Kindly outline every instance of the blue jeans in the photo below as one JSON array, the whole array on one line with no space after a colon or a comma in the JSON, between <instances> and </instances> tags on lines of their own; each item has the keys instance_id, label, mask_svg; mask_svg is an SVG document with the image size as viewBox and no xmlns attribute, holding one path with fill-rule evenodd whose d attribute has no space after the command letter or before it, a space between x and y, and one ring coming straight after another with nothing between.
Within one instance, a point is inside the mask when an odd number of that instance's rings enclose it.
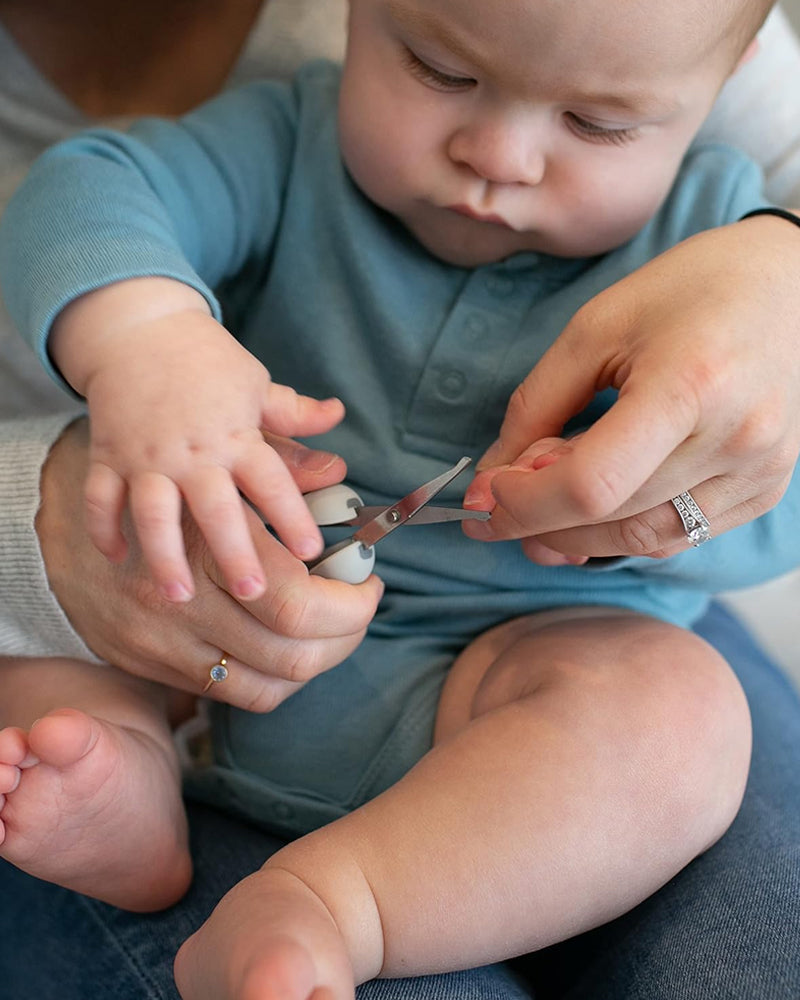
<instances>
[{"instance_id":1,"label":"blue jeans","mask_svg":"<svg viewBox=\"0 0 800 1000\"><path fill-rule=\"evenodd\" d=\"M754 753L750 780L741 812L726 837L635 910L608 925L514 963L441 976L368 983L358 990L358 1000L551 1000L796 1000L800 997L800 701L788 681L767 661L738 624L720 608L714 608L697 630L720 649L738 673L749 699L754 722ZM187 897L165 913L144 916L126 913L24 875L0 862L0 996L5 1000L177 1000L170 967L177 947L206 917L222 894L281 845L276 839L207 807L189 804L197 876Z\"/></svg>"}]
</instances>

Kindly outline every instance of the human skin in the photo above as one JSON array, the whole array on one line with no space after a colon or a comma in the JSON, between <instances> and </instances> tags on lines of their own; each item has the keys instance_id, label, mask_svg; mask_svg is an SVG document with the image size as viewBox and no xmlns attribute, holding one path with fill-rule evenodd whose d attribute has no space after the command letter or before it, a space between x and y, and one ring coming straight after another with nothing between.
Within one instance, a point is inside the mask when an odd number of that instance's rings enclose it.
<instances>
[{"instance_id":1,"label":"human skin","mask_svg":"<svg viewBox=\"0 0 800 1000\"><path fill-rule=\"evenodd\" d=\"M235 886L176 956L176 981L184 1000L238 1000L277 996L347 1000L355 983L378 976L403 977L479 965L537 949L610 920L656 890L693 856L712 844L735 814L745 783L749 753L749 722L745 701L728 667L690 634L627 612L566 610L511 622L484 635L464 652L450 672L440 704L435 747L400 782L362 808L280 850L261 870Z\"/></svg>"},{"instance_id":2,"label":"human skin","mask_svg":"<svg viewBox=\"0 0 800 1000\"><path fill-rule=\"evenodd\" d=\"M530 539L523 544L531 558L558 563L554 549L570 557L673 554L688 544L668 499L691 487L718 534L764 513L777 502L790 479L800 447L797 311L788 298L775 309L772 342L786 352L787 368L775 373L754 331L764 310L776 307L775 287L787 288L800 263L800 239L789 223L763 217L693 238L592 300L580 311L512 398L497 448L478 463L479 475L466 493L465 506L494 511L490 522L465 524L464 531L477 540ZM341 128L345 157L357 181L383 207L396 213L429 249L457 263L478 263L524 248L565 254L597 252L632 234L665 192L680 156L706 113L725 73L736 68L736 52L719 47L717 64L711 58L670 84L675 113L653 119L580 103L561 105L538 95L525 111L507 101L506 120L491 112L503 95L490 74L479 75L466 59L426 40L418 45L441 79L425 80L436 91L423 116L415 109L413 83L357 90L359 80L392 52L388 32L382 50L357 49L366 65L350 60L345 73ZM600 389L619 388L622 398L547 474L528 470L530 448L539 453L539 439L555 435ZM594 31L591 15L559 33L561 42L529 61L529 76L557 83L565 78L569 51L585 51L584 34ZM621 123L640 132L631 142L572 135L556 126L565 108L580 111L597 125ZM670 60L680 15L669 25L650 24L647 40L653 80L662 60ZM570 81L570 87L613 92L620 79L604 79L597 60ZM446 211L451 202L506 220L515 230L478 223ZM378 141L371 105L390 107L395 141ZM414 49L419 13L412 4L397 32ZM356 2L351 27L357 38L369 15ZM448 158L463 169L455 196ZM607 180L615 171L627 180L609 192ZM680 287L680 309L667 290ZM524 220L534 218L538 228L526 232ZM635 17L621 30L638 31Z\"/></svg>"},{"instance_id":3,"label":"human skin","mask_svg":"<svg viewBox=\"0 0 800 1000\"><path fill-rule=\"evenodd\" d=\"M737 466L706 485L725 489L729 523L763 511L793 469L797 453L798 321L795 308L798 241L789 223L761 218L705 235L685 245L683 256L674 253L635 273L583 309L530 378L530 389L538 391L537 403L520 422L523 447L539 436L560 433L566 404L606 377L606 362L596 364L597 348L581 350L582 343L604 344L619 365L618 377L634 381L638 390L629 407L630 419L609 426L603 454L624 455L608 508L624 503L643 513L637 517L607 515L598 525L589 524L605 469L586 450L526 485L523 509L515 511L519 522L500 504L491 527L498 537L560 530L546 541L567 552L595 555L611 552L634 555L684 541L673 508L662 501L703 478L683 466L711 467L720 453L730 452ZM192 7L211 24L200 64L185 51L162 46L165 4L141 3L134 8L92 4L66 4L61 0L1 0L0 17L32 57L76 104L95 113L182 111L176 103L174 65L182 66L181 81L192 78L191 101L211 95L206 77L214 63L219 80L226 68L218 64L219 14L206 5ZM142 586L147 601L133 603L127 572L107 574L84 549L86 539L70 524L72 550L83 554L106 585L88 592L85 576L60 566L48 570L69 616L91 648L113 651L121 668L193 687L199 670L191 655L209 644L202 623L184 609L180 615L185 649L169 649L163 639L163 605ZM678 338L697 363L681 371L681 392L692 405L710 388L698 374L724 364L726 377L717 381L706 427L684 439L665 410L650 403L668 384L657 361ZM110 46L87 46L82 40L113 13L121 35L137 34L141 44L126 49L125 95L113 83L121 63ZM659 487L661 471L650 474L652 450L632 452L626 446L630 434L643 425L652 428L654 439L678 444L665 460L672 483ZM203 599L220 623L232 604L224 590L217 587ZM480 476L467 498L477 507L490 507L496 500ZM109 600L126 614L112 643L105 615ZM213 693L240 705L240 692L228 682ZM49 521L40 517L39 528L46 559L61 546L42 537ZM756 275L769 275L769 293L750 295ZM62 492L70 497L75 485L71 470L60 469ZM716 529L716 503L702 489L698 494ZM693 296L686 295L686 275L704 273ZM65 48L84 53L67 65L55 57ZM498 455L490 475L518 456ZM752 497L751 482L764 485L763 495ZM173 45L183 44L187 31L173 33ZM228 35L243 37L243 28L230 25ZM759 329L770 329L769 338L752 337ZM242 4L233 7L253 21ZM45 506L58 503L55 490ZM704 248L713 239L714 254ZM158 36L160 45L144 43ZM683 308L674 309L679 294Z\"/></svg>"},{"instance_id":4,"label":"human skin","mask_svg":"<svg viewBox=\"0 0 800 1000\"><path fill-rule=\"evenodd\" d=\"M203 538L189 517L183 522L189 557L196 581L197 597L187 604L173 605L158 594L134 545L125 564L110 564L89 541L82 521L83 487L88 459L88 432L84 421L71 424L53 448L42 472L42 501L36 523L51 588L73 624L95 654L127 672L195 694L207 683L209 667L225 652L231 669L225 684L213 686L207 695L253 711L269 711L312 677L341 661L359 644L384 589L376 576L357 587L313 576L270 535L253 513L249 520L260 557L272 570L264 598L243 605L229 595ZM292 443L274 440L300 487L308 491L340 480L345 468L340 458Z\"/></svg>"},{"instance_id":5,"label":"human skin","mask_svg":"<svg viewBox=\"0 0 800 1000\"><path fill-rule=\"evenodd\" d=\"M582 1L568 23L558 2L500 5L492 9L495 26L489 35L480 33L486 7L478 1L444 0L434 6L421 2L385 3L351 0L348 43L339 107L339 132L343 159L356 182L372 201L398 218L432 254L459 266L474 267L528 251L571 257L592 256L620 246L641 229L665 199L685 153L725 81L744 54L729 41L698 31L687 45L685 29L703 14L691 0L658 17L637 7L626 8L625 23L609 27L606 10ZM534 31L511 30L526 17ZM388 132L382 125L388 118L396 125Z\"/></svg>"},{"instance_id":6,"label":"human skin","mask_svg":"<svg viewBox=\"0 0 800 1000\"><path fill-rule=\"evenodd\" d=\"M85 514L87 530L96 547L112 561L123 561L129 548L119 525L126 505L145 561L162 596L177 603L191 600L195 586L185 554L180 511L185 503L207 542L232 595L245 601L262 597L266 588L265 569L256 552L243 496L255 506L294 556L309 561L322 553L322 537L295 481L265 435L311 436L328 431L341 421L344 409L339 399L315 400L273 382L267 370L214 320L202 295L178 282L154 277L116 283L78 299L62 311L53 327L49 349L64 378L87 401L91 418L90 468L87 477Z\"/></svg>"},{"instance_id":7,"label":"human skin","mask_svg":"<svg viewBox=\"0 0 800 1000\"><path fill-rule=\"evenodd\" d=\"M540 948L609 920L653 892L681 867L675 851L704 851L734 814L747 772L749 738L746 706L727 686L733 679L723 664L687 632L641 617L602 608L534 616L506 624L476 640L453 665L440 701L435 748L403 779L368 805L288 846L226 896L203 927L183 946L176 959L176 980L184 1000L265 996L280 985L290 996L346 1000L355 983L374 977L419 974L479 964ZM418 97L420 122L411 114L413 85L466 74L450 62L450 49L481 51L481 67L527 66L528 44L542 26L530 21L530 5L509 0L489 31L471 0L441 4L455 21L457 45L422 48L437 70L417 75L406 94L392 72L391 53L409 45L418 63L422 43L404 34L413 17L398 23L378 0L353 0L349 55L340 118L344 156L364 190L398 215L424 243L450 258L465 253L473 264L485 250L476 219L459 211L442 233L428 227L440 207L430 194L439 174L424 145L442 127L440 118L426 136L426 119L438 103ZM385 100L395 127L386 144L404 146L403 123L415 123L407 161L388 179L376 137L367 140ZM525 178L493 167L493 180L481 175L478 144L467 178L483 193L486 212L492 186L519 185L525 206ZM626 18L590 1L566 20L601 11L626 54L637 49ZM564 62L570 50L594 68L604 54L573 46L556 63L570 80L575 75ZM506 226L488 236L488 253L517 242L518 231ZM635 210L656 196L662 179L656 172L653 186L634 194ZM695 96L702 106L722 81L704 78ZM431 12L431 5L416 3L391 9ZM654 67L642 48L640 72L646 76ZM679 128L671 137L677 146L691 137ZM692 58L710 62L687 42ZM655 789L669 789L666 805ZM685 729L687 705L694 717Z\"/></svg>"},{"instance_id":8,"label":"human skin","mask_svg":"<svg viewBox=\"0 0 800 1000\"><path fill-rule=\"evenodd\" d=\"M800 269L800 230L784 220L763 215L691 237L594 298L580 310L512 397L495 449L480 459L477 476L465 494L465 506L493 510L491 521L463 528L471 537L492 540L520 538L529 557L550 564L572 557L627 555L665 557L687 547L682 525L667 500L689 488L718 535L765 513L780 499L793 473L800 450L800 313L783 294ZM530 468L545 439L553 435L599 391L610 386L619 390L618 402L546 468ZM754 332L764 329L766 311L772 312L766 337ZM668 290L679 286L679 308ZM777 370L773 349L785 359Z\"/></svg>"},{"instance_id":9,"label":"human skin","mask_svg":"<svg viewBox=\"0 0 800 1000\"><path fill-rule=\"evenodd\" d=\"M689 144L742 53L716 23L712 38L697 31L691 44L669 18L656 25L639 13L618 27L623 39L596 31L603 16L588 3L567 23L555 3L537 4L530 33L510 31L512 22L531 13L523 4L496 8L497 33L481 36L482 5L453 0L433 9L418 3L375 4L354 0L350 9L348 52L342 79L339 124L343 160L357 184L374 203L393 214L438 258L467 267L496 261L521 250L566 256L591 256L619 246L641 229L665 199ZM265 575L248 532L240 492L259 508L292 553L307 561L320 553L321 539L299 494L262 438L262 429L294 436L328 431L344 414L340 403L293 399L288 389L271 385L267 372L221 331L199 293L162 278L121 282L82 297L63 310L53 327L48 348L65 378L87 400L92 418L92 462L86 486L89 535L110 559L123 559L126 548L118 526L126 501L145 559L165 598L175 601L191 600L193 586L180 531L181 500L187 504L211 548L232 593L245 600L264 593ZM690 0L676 21L703 21ZM388 133L377 124L388 117L397 125ZM577 65L573 53L586 51L593 57ZM182 364L189 369L180 380L171 376Z\"/></svg>"},{"instance_id":10,"label":"human skin","mask_svg":"<svg viewBox=\"0 0 800 1000\"><path fill-rule=\"evenodd\" d=\"M181 114L217 93L222 87L265 0L145 0L121 6L98 0L0 0L0 20L33 62L68 100L88 115L100 118L119 115L164 114Z\"/></svg>"}]
</instances>

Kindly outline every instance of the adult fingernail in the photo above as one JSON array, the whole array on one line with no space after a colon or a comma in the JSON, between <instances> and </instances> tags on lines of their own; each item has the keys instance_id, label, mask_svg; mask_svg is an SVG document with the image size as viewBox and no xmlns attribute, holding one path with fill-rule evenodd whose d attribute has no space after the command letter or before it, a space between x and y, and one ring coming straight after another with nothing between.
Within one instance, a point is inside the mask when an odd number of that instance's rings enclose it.
<instances>
[{"instance_id":1,"label":"adult fingernail","mask_svg":"<svg viewBox=\"0 0 800 1000\"><path fill-rule=\"evenodd\" d=\"M337 461L339 457L333 453L312 449L298 448L291 453L290 460L292 465L303 470L313 472L324 472L329 468Z\"/></svg>"}]
</instances>

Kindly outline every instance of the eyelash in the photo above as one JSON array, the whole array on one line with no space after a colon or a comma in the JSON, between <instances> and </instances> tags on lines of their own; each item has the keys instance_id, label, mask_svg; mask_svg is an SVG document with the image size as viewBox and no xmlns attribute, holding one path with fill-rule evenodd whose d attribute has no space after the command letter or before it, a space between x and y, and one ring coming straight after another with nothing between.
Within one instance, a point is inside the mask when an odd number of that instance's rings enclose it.
<instances>
[{"instance_id":1,"label":"eyelash","mask_svg":"<svg viewBox=\"0 0 800 1000\"><path fill-rule=\"evenodd\" d=\"M422 60L410 49L405 47L403 59L406 66L415 77L427 85L445 91L456 92L471 88L477 82L471 78L453 76L437 70ZM619 128L605 128L589 121L571 112L567 112L565 116L570 128L581 137L592 141L622 146L637 137L639 129L635 127Z\"/></svg>"},{"instance_id":2,"label":"eyelash","mask_svg":"<svg viewBox=\"0 0 800 1000\"><path fill-rule=\"evenodd\" d=\"M615 145L623 145L638 137L639 129L635 126L624 128L606 128L591 122L571 112L567 112L565 116L570 128L578 135L591 141L603 142Z\"/></svg>"},{"instance_id":3,"label":"eyelash","mask_svg":"<svg viewBox=\"0 0 800 1000\"><path fill-rule=\"evenodd\" d=\"M477 82L471 78L454 76L440 72L419 58L412 50L405 48L403 58L405 65L421 82L441 90L451 91L459 91L471 88Z\"/></svg>"}]
</instances>

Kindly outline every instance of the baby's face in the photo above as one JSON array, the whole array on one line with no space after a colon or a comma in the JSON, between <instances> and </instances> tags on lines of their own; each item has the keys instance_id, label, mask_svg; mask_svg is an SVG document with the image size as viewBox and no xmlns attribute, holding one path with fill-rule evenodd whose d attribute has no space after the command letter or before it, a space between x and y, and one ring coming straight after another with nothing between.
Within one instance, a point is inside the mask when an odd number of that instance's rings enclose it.
<instances>
[{"instance_id":1,"label":"baby's face","mask_svg":"<svg viewBox=\"0 0 800 1000\"><path fill-rule=\"evenodd\" d=\"M702 17L703 0L472 0L351 0L349 39L339 113L342 151L352 177L373 201L399 218L433 254L458 265L477 266L526 250L571 257L598 254L626 242L654 214L670 188L681 159L731 68L732 53Z\"/></svg>"}]
</instances>

